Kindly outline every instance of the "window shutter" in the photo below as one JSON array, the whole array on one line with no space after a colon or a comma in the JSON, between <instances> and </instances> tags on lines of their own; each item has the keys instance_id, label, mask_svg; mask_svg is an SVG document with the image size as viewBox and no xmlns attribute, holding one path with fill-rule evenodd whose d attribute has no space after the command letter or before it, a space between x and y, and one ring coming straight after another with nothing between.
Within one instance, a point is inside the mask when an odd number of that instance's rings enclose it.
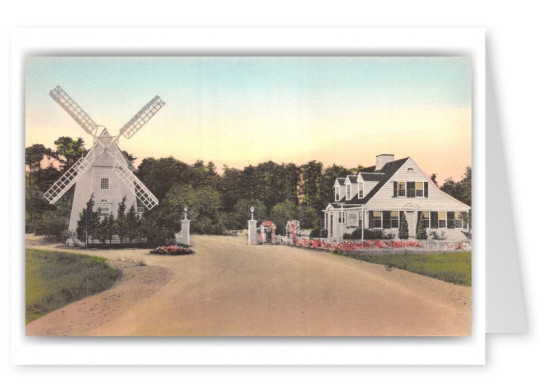
<instances>
[{"instance_id":1,"label":"window shutter","mask_svg":"<svg viewBox=\"0 0 551 391\"><path fill-rule=\"evenodd\" d=\"M428 198L428 182L424 182L424 197L427 198Z\"/></svg>"},{"instance_id":2,"label":"window shutter","mask_svg":"<svg viewBox=\"0 0 551 391\"><path fill-rule=\"evenodd\" d=\"M455 212L449 212L448 210L447 215L447 228L451 229L455 228Z\"/></svg>"},{"instance_id":3,"label":"window shutter","mask_svg":"<svg viewBox=\"0 0 551 391\"><path fill-rule=\"evenodd\" d=\"M383 229L390 229L391 227L391 212L389 211L383 211Z\"/></svg>"},{"instance_id":4,"label":"window shutter","mask_svg":"<svg viewBox=\"0 0 551 391\"><path fill-rule=\"evenodd\" d=\"M368 224L370 229L372 229L374 226L373 219L374 215L373 217L373 211L369 211L369 222Z\"/></svg>"},{"instance_id":5,"label":"window shutter","mask_svg":"<svg viewBox=\"0 0 551 391\"><path fill-rule=\"evenodd\" d=\"M393 192L393 197L397 197L397 187L398 185L396 181L394 181L393 184L394 191Z\"/></svg>"},{"instance_id":6,"label":"window shutter","mask_svg":"<svg viewBox=\"0 0 551 391\"><path fill-rule=\"evenodd\" d=\"M415 182L407 182L407 197L411 198L414 197L415 197Z\"/></svg>"},{"instance_id":7,"label":"window shutter","mask_svg":"<svg viewBox=\"0 0 551 391\"><path fill-rule=\"evenodd\" d=\"M431 228L438 228L438 212L432 211L430 213L430 222Z\"/></svg>"}]
</instances>

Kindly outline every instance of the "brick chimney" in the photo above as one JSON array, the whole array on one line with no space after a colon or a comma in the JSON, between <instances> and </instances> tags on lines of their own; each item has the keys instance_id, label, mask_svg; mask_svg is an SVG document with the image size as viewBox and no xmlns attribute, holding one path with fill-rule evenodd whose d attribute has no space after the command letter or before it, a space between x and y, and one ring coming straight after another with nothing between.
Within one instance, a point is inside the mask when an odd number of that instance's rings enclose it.
<instances>
[{"instance_id":1,"label":"brick chimney","mask_svg":"<svg viewBox=\"0 0 551 391\"><path fill-rule=\"evenodd\" d=\"M380 170L381 169L389 162L395 161L394 160L394 154L381 154L376 156L376 170Z\"/></svg>"}]
</instances>

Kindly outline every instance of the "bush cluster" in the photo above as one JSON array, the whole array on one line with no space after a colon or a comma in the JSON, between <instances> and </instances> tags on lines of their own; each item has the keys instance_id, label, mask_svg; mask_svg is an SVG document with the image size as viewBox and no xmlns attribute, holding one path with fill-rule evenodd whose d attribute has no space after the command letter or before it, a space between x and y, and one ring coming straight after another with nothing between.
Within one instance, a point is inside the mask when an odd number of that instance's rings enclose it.
<instances>
[{"instance_id":1,"label":"bush cluster","mask_svg":"<svg viewBox=\"0 0 551 391\"><path fill-rule=\"evenodd\" d=\"M391 233L386 234L381 230L373 229L375 230L364 229L364 237L363 235L364 240L383 240L394 239L395 235ZM357 228L350 234L346 233L343 235L343 239L353 240L357 240L362 239L362 228Z\"/></svg>"}]
</instances>

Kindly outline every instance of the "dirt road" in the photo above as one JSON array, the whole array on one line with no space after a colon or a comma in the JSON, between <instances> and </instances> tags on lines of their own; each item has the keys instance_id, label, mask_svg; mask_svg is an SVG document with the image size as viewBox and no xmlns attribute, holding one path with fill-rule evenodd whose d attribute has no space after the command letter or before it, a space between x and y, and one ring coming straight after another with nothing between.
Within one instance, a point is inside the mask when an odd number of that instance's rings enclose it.
<instances>
[{"instance_id":1,"label":"dirt road","mask_svg":"<svg viewBox=\"0 0 551 391\"><path fill-rule=\"evenodd\" d=\"M471 335L471 287L458 286L400 270L386 271L385 267L327 253L281 246L247 246L244 237L192 236L194 255L173 257L149 255L147 250L129 250L89 251L93 255L106 256L112 266L123 268L123 278L114 288L89 298L88 328L86 322L86 301L82 300L55 311L27 325L26 335L160 336L206 335L211 336L325 336ZM143 260L148 266L136 266L136 260ZM34 246L33 248L52 248L52 246Z\"/></svg>"}]
</instances>

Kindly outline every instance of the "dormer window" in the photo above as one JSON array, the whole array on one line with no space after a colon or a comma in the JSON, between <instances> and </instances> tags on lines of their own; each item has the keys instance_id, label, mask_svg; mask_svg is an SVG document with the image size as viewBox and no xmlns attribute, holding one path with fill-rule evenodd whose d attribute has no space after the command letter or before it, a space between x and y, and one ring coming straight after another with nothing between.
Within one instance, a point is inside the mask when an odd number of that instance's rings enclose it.
<instances>
[{"instance_id":1,"label":"dormer window","mask_svg":"<svg viewBox=\"0 0 551 391\"><path fill-rule=\"evenodd\" d=\"M359 198L363 198L364 196L363 183L359 190Z\"/></svg>"},{"instance_id":2,"label":"dormer window","mask_svg":"<svg viewBox=\"0 0 551 391\"><path fill-rule=\"evenodd\" d=\"M346 190L346 198L349 199L350 199L351 193L351 186L349 185L347 185Z\"/></svg>"},{"instance_id":3,"label":"dormer window","mask_svg":"<svg viewBox=\"0 0 551 391\"><path fill-rule=\"evenodd\" d=\"M339 194L339 190L337 187L335 190L335 201L339 201L340 197Z\"/></svg>"}]
</instances>

